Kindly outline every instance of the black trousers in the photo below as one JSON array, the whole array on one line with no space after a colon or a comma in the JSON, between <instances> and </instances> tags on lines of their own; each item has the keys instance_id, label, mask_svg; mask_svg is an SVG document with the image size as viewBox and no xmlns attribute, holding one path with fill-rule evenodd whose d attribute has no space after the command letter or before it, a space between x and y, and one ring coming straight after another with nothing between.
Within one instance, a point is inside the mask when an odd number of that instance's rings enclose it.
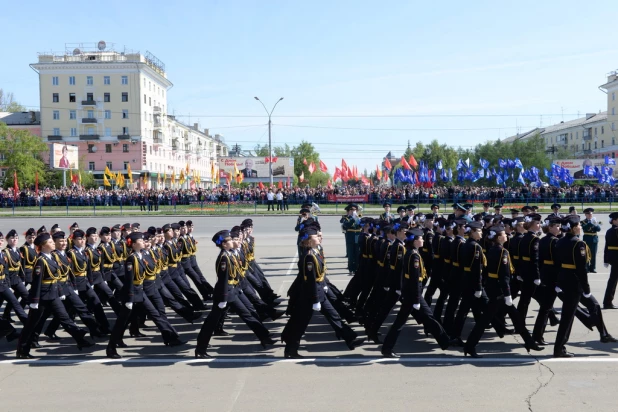
<instances>
[{"instance_id":1,"label":"black trousers","mask_svg":"<svg viewBox=\"0 0 618 412\"><path fill-rule=\"evenodd\" d=\"M221 318L227 311L225 310L229 305L234 311L254 333L261 342L269 337L269 332L263 324L256 318L252 314L237 296L228 296L232 298L227 301L227 307L223 309L218 307L218 302L214 302L213 307L211 311L205 320L199 333L197 339L197 351L205 351L215 330L219 327Z\"/></svg>"},{"instance_id":2,"label":"black trousers","mask_svg":"<svg viewBox=\"0 0 618 412\"><path fill-rule=\"evenodd\" d=\"M603 302L604 305L608 305L612 304L615 294L618 282L618 264L612 264L611 266L609 279L608 280L604 297Z\"/></svg>"},{"instance_id":3,"label":"black trousers","mask_svg":"<svg viewBox=\"0 0 618 412\"><path fill-rule=\"evenodd\" d=\"M11 287L16 298L20 300L20 305L23 309L29 301L29 294L27 289L25 285L22 281L17 282L19 283L14 283ZM13 305L11 302L7 302L4 313L3 312L3 317L7 319L10 318L11 312L13 309Z\"/></svg>"},{"instance_id":4,"label":"black trousers","mask_svg":"<svg viewBox=\"0 0 618 412\"><path fill-rule=\"evenodd\" d=\"M582 289L577 285L571 284L567 286L562 286L563 293L562 299L563 303L561 313L561 317L558 329L554 346L554 354L559 354L566 351L566 347L565 346L569 339L576 311L582 296Z\"/></svg>"},{"instance_id":5,"label":"black trousers","mask_svg":"<svg viewBox=\"0 0 618 412\"><path fill-rule=\"evenodd\" d=\"M184 305L177 301L174 296L168 288L163 283L159 285L159 293L165 305L170 308L180 316L188 322L192 322L194 313L193 308L187 303L187 305Z\"/></svg>"},{"instance_id":6,"label":"black trousers","mask_svg":"<svg viewBox=\"0 0 618 412\"><path fill-rule=\"evenodd\" d=\"M364 308L372 289L375 282L376 274L374 265L368 264L366 270L363 270L361 289L360 294L357 301L356 308L356 312L357 316L365 316ZM367 261L361 262L361 266L364 263L369 263L368 259Z\"/></svg>"},{"instance_id":7,"label":"black trousers","mask_svg":"<svg viewBox=\"0 0 618 412\"><path fill-rule=\"evenodd\" d=\"M39 301L39 309L30 309L27 321L21 333L18 345L18 352L27 354L30 350L30 346L35 338L35 332L41 318L48 312L59 319L60 323L67 332L78 342L82 341L87 331L79 328L69 316L61 300L57 298L53 300L43 300Z\"/></svg>"},{"instance_id":8,"label":"black trousers","mask_svg":"<svg viewBox=\"0 0 618 412\"><path fill-rule=\"evenodd\" d=\"M7 287L5 287L3 291L0 291L0 299L7 302L7 308L10 306L15 313L23 324L25 324L27 320L28 316L23 307L19 303L17 299L12 290Z\"/></svg>"},{"instance_id":9,"label":"black trousers","mask_svg":"<svg viewBox=\"0 0 618 412\"><path fill-rule=\"evenodd\" d=\"M176 283L172 280L170 276L166 274L161 279L162 284L177 302L183 306L190 307L193 311L193 309L190 303L184 296L181 291L178 287ZM162 295L165 299L166 296L163 293Z\"/></svg>"},{"instance_id":10,"label":"black trousers","mask_svg":"<svg viewBox=\"0 0 618 412\"><path fill-rule=\"evenodd\" d=\"M369 336L376 335L384 322L397 302L400 298L400 295L391 287L385 294L383 299L379 305L379 308L376 317L371 322L370 326L366 325L367 333Z\"/></svg>"},{"instance_id":11,"label":"black trousers","mask_svg":"<svg viewBox=\"0 0 618 412\"><path fill-rule=\"evenodd\" d=\"M359 296L363 289L363 285L364 281L366 268L359 266L354 275L346 287L344 293L344 297L349 300L355 305L357 304Z\"/></svg>"},{"instance_id":12,"label":"black trousers","mask_svg":"<svg viewBox=\"0 0 618 412\"><path fill-rule=\"evenodd\" d=\"M140 318L147 317L153 321L161 333L164 342L168 342L178 337L178 334L169 321L165 313L165 308L161 297L155 288L146 295L146 291L145 293L143 301L134 303L129 320L131 333L138 331L139 322Z\"/></svg>"},{"instance_id":13,"label":"black trousers","mask_svg":"<svg viewBox=\"0 0 618 412\"><path fill-rule=\"evenodd\" d=\"M95 284L94 287L95 292L100 296L103 296L109 304L113 311L118 316L121 309L121 305L116 298L107 283L101 282L102 283Z\"/></svg>"},{"instance_id":14,"label":"black trousers","mask_svg":"<svg viewBox=\"0 0 618 412\"><path fill-rule=\"evenodd\" d=\"M466 319L471 309L476 323L481 322L483 313L486 309L489 300L484 290L482 292L481 297L477 298L474 295L474 289L468 289L463 294L455 319L453 330L447 332L451 338L456 338L460 337L464 327ZM505 327L503 322L492 319L491 324L498 334L500 336L504 336Z\"/></svg>"},{"instance_id":15,"label":"black trousers","mask_svg":"<svg viewBox=\"0 0 618 412\"><path fill-rule=\"evenodd\" d=\"M542 285L536 290L540 305L532 335L536 339L542 339L544 335L548 319L553 312L554 303L557 297L562 300L561 294L557 294L554 287ZM590 315L578 306L576 310L575 315L583 325L590 329L594 326L590 319Z\"/></svg>"},{"instance_id":16,"label":"black trousers","mask_svg":"<svg viewBox=\"0 0 618 412\"><path fill-rule=\"evenodd\" d=\"M448 348L449 344L449 336L440 324L434 317L432 311L422 296L420 299L420 309L416 311L413 307L413 302L409 299L402 299L400 308L396 318L389 330L384 340L382 352L391 351L395 345L400 333L411 314L417 322L423 326L436 340L442 349Z\"/></svg>"},{"instance_id":17,"label":"black trousers","mask_svg":"<svg viewBox=\"0 0 618 412\"><path fill-rule=\"evenodd\" d=\"M521 284L521 294L518 301L517 310L524 320L524 322L526 321L528 309L531 301L535 293L537 287L534 283L534 279L528 277L524 277L524 281Z\"/></svg>"},{"instance_id":18,"label":"black trousers","mask_svg":"<svg viewBox=\"0 0 618 412\"><path fill-rule=\"evenodd\" d=\"M62 301L68 314L74 313L80 318L91 334L97 334L99 330L97 322L77 293L72 291L65 296L65 300ZM54 317L45 330L45 334L50 335L54 334L57 331L60 324L58 317ZM40 333L40 330L36 332Z\"/></svg>"},{"instance_id":19,"label":"black trousers","mask_svg":"<svg viewBox=\"0 0 618 412\"><path fill-rule=\"evenodd\" d=\"M427 304L431 307L433 297L438 289L441 291L445 286L443 279L442 274L439 274L435 271L433 271L427 287L425 293L424 298Z\"/></svg>"},{"instance_id":20,"label":"black trousers","mask_svg":"<svg viewBox=\"0 0 618 412\"><path fill-rule=\"evenodd\" d=\"M189 257L181 262L182 268L184 272L192 281L202 296L202 299L205 300L209 299L212 294L214 290L212 286L208 283L204 277L196 272L195 271L192 266Z\"/></svg>"},{"instance_id":21,"label":"black trousers","mask_svg":"<svg viewBox=\"0 0 618 412\"><path fill-rule=\"evenodd\" d=\"M88 287L78 292L80 298L86 305L89 311L93 313L101 331L106 333L109 332L110 328L109 322L105 313L102 305L97 295L92 288Z\"/></svg>"},{"instance_id":22,"label":"black trousers","mask_svg":"<svg viewBox=\"0 0 618 412\"><path fill-rule=\"evenodd\" d=\"M433 312L436 320L441 321L442 317L442 312L443 314L445 304L449 296L449 286L447 282L443 279L439 287L440 292L436 301Z\"/></svg>"},{"instance_id":23,"label":"black trousers","mask_svg":"<svg viewBox=\"0 0 618 412\"><path fill-rule=\"evenodd\" d=\"M272 200L267 200L267 204L268 208L267 211L270 211L272 207L273 212L275 210L274 205L274 201Z\"/></svg>"},{"instance_id":24,"label":"black trousers","mask_svg":"<svg viewBox=\"0 0 618 412\"><path fill-rule=\"evenodd\" d=\"M449 285L449 296L445 311L444 317L442 323L446 331L449 333L454 329L454 320L456 313L457 309L459 305L462 293L461 279L458 279L450 284Z\"/></svg>"},{"instance_id":25,"label":"black trousers","mask_svg":"<svg viewBox=\"0 0 618 412\"><path fill-rule=\"evenodd\" d=\"M529 332L526 328L524 320L518 312L514 305L507 306L504 301L504 296L489 296L487 306L480 321L476 323L469 336L465 344L464 348L469 351L475 349L475 348L485 332L485 330L490 324L496 315L503 311L509 315L517 333L522 337L526 345L532 345L533 341Z\"/></svg>"},{"instance_id":26,"label":"black trousers","mask_svg":"<svg viewBox=\"0 0 618 412\"><path fill-rule=\"evenodd\" d=\"M176 273L173 275L170 274L173 281L178 288L191 304L195 310L205 310L206 308L202 300L196 292L190 287L189 283L184 280L180 273L185 274L181 266L176 268L170 268L170 270L174 270Z\"/></svg>"}]
</instances>

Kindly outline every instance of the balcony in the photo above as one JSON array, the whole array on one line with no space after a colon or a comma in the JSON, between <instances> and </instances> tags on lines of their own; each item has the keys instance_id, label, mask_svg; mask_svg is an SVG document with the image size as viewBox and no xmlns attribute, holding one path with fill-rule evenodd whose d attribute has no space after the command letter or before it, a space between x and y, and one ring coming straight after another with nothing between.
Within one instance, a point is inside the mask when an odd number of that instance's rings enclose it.
<instances>
[{"instance_id":1,"label":"balcony","mask_svg":"<svg viewBox=\"0 0 618 412\"><path fill-rule=\"evenodd\" d=\"M590 134L584 134L582 137L584 141L591 141L592 139L592 135Z\"/></svg>"},{"instance_id":2,"label":"balcony","mask_svg":"<svg viewBox=\"0 0 618 412\"><path fill-rule=\"evenodd\" d=\"M583 152L584 155L588 155L592 154L593 151L590 149L584 149Z\"/></svg>"},{"instance_id":3,"label":"balcony","mask_svg":"<svg viewBox=\"0 0 618 412\"><path fill-rule=\"evenodd\" d=\"M174 144L172 144L172 150L173 152L177 152L178 150L178 145Z\"/></svg>"},{"instance_id":4,"label":"balcony","mask_svg":"<svg viewBox=\"0 0 618 412\"><path fill-rule=\"evenodd\" d=\"M153 141L155 145L160 145L164 143L163 138L164 137L155 137L154 136Z\"/></svg>"},{"instance_id":5,"label":"balcony","mask_svg":"<svg viewBox=\"0 0 618 412\"><path fill-rule=\"evenodd\" d=\"M63 140L63 137L60 135L47 135L48 141L59 141Z\"/></svg>"},{"instance_id":6,"label":"balcony","mask_svg":"<svg viewBox=\"0 0 618 412\"><path fill-rule=\"evenodd\" d=\"M82 106L97 106L97 102L94 100L82 100L81 103Z\"/></svg>"},{"instance_id":7,"label":"balcony","mask_svg":"<svg viewBox=\"0 0 618 412\"><path fill-rule=\"evenodd\" d=\"M119 134L121 135L117 135L118 140L130 140L130 138L131 136L127 134Z\"/></svg>"},{"instance_id":8,"label":"balcony","mask_svg":"<svg viewBox=\"0 0 618 412\"><path fill-rule=\"evenodd\" d=\"M162 128L162 122L159 120L155 119L153 122L153 127L156 128Z\"/></svg>"},{"instance_id":9,"label":"balcony","mask_svg":"<svg viewBox=\"0 0 618 412\"><path fill-rule=\"evenodd\" d=\"M159 106L154 106L153 109L153 113L158 114L162 113L161 112L161 107Z\"/></svg>"},{"instance_id":10,"label":"balcony","mask_svg":"<svg viewBox=\"0 0 618 412\"><path fill-rule=\"evenodd\" d=\"M82 118L82 123L88 123L92 124L93 123L97 123L97 119L96 118L92 118L88 117L86 118Z\"/></svg>"},{"instance_id":11,"label":"balcony","mask_svg":"<svg viewBox=\"0 0 618 412\"><path fill-rule=\"evenodd\" d=\"M100 135L96 134L91 134L93 135L87 134L80 134L79 137L80 140L98 140L100 139Z\"/></svg>"}]
</instances>

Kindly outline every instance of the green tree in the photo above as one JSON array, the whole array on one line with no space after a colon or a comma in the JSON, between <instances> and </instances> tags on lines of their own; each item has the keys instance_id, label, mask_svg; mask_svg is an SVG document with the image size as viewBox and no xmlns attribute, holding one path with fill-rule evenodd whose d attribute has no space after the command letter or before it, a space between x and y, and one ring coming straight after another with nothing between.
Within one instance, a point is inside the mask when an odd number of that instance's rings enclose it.
<instances>
[{"instance_id":1,"label":"green tree","mask_svg":"<svg viewBox=\"0 0 618 412\"><path fill-rule=\"evenodd\" d=\"M0 165L6 169L5 179L3 187L11 187L13 184L13 172L17 172L18 183L21 187L34 184L37 172L39 176L39 185L45 184L45 179L47 176L45 164L40 154L48 151L47 145L38 137L25 130L11 129L4 123L0 123L0 153L4 154L4 159L0 161Z\"/></svg>"},{"instance_id":2,"label":"green tree","mask_svg":"<svg viewBox=\"0 0 618 412\"><path fill-rule=\"evenodd\" d=\"M273 152L273 156L278 157L292 157L292 149L288 144L284 144L284 146L276 146L272 148ZM269 150L268 145L262 146L258 144L254 149L255 156L260 157L265 157L269 156Z\"/></svg>"},{"instance_id":3,"label":"green tree","mask_svg":"<svg viewBox=\"0 0 618 412\"><path fill-rule=\"evenodd\" d=\"M27 111L26 107L20 104L15 101L14 96L12 92L6 92L0 87L0 111L7 112L22 112Z\"/></svg>"}]
</instances>

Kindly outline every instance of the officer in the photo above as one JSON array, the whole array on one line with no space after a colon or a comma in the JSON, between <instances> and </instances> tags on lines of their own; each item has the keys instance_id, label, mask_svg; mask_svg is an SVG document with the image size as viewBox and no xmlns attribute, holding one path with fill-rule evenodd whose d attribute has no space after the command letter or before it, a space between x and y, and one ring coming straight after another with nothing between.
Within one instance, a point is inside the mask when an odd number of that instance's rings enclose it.
<instances>
[{"instance_id":1,"label":"officer","mask_svg":"<svg viewBox=\"0 0 618 412\"><path fill-rule=\"evenodd\" d=\"M613 301L618 281L618 212L612 212L609 216L611 227L606 231L604 253L604 265L606 268L611 265L610 275L607 284L603 302L603 309L618 309L618 306L613 305Z\"/></svg>"},{"instance_id":2,"label":"officer","mask_svg":"<svg viewBox=\"0 0 618 412\"><path fill-rule=\"evenodd\" d=\"M27 287L32 281L32 275L34 263L36 259L36 251L33 242L36 237L36 232L34 228L29 228L24 234L25 238L25 242L19 249L21 255L22 263L22 267L24 275L24 283Z\"/></svg>"},{"instance_id":3,"label":"officer","mask_svg":"<svg viewBox=\"0 0 618 412\"><path fill-rule=\"evenodd\" d=\"M521 212L522 212L524 217L528 215L529 214L534 213L532 207L526 205L521 208Z\"/></svg>"},{"instance_id":4,"label":"officer","mask_svg":"<svg viewBox=\"0 0 618 412\"><path fill-rule=\"evenodd\" d=\"M489 209L490 207L490 203L485 202L482 206L483 206L483 212L481 212L481 215L484 217L490 215Z\"/></svg>"},{"instance_id":5,"label":"officer","mask_svg":"<svg viewBox=\"0 0 618 412\"><path fill-rule=\"evenodd\" d=\"M598 243L598 234L601 230L601 223L596 221L596 217L593 216L594 210L593 208L586 208L584 211L585 219L581 223L583 233L584 231L583 240L591 250L591 259L588 270L589 273L596 273L596 259Z\"/></svg>"},{"instance_id":6,"label":"officer","mask_svg":"<svg viewBox=\"0 0 618 412\"><path fill-rule=\"evenodd\" d=\"M405 217L408 224L412 224L412 223L414 220L414 211L416 208L416 206L414 205L407 205L406 208L406 215Z\"/></svg>"},{"instance_id":7,"label":"officer","mask_svg":"<svg viewBox=\"0 0 618 412\"><path fill-rule=\"evenodd\" d=\"M449 296L444 315L443 324L448 334L452 333L454 328L454 318L461 299L463 271L464 265L463 259L464 255L463 251L466 240L464 237L467 231L465 226L468 222L464 219L455 220L456 226L453 232L455 237L450 246L450 257L451 269L449 274L448 287L448 296Z\"/></svg>"},{"instance_id":8,"label":"officer","mask_svg":"<svg viewBox=\"0 0 618 412\"><path fill-rule=\"evenodd\" d=\"M513 208L511 209L510 210L511 214L511 218L515 218L519 217L520 210L518 209Z\"/></svg>"},{"instance_id":9,"label":"officer","mask_svg":"<svg viewBox=\"0 0 618 412\"><path fill-rule=\"evenodd\" d=\"M440 207L437 203L433 203L430 208L431 212L434 216L436 219L441 217L440 212Z\"/></svg>"},{"instance_id":10,"label":"officer","mask_svg":"<svg viewBox=\"0 0 618 412\"><path fill-rule=\"evenodd\" d=\"M434 267L433 269L434 279L436 275L440 292L433 311L435 319L441 320L442 316L444 305L448 297L450 278L450 273L452 269L451 260L451 245L454 239L453 229L457 226L454 221L447 220L441 222L444 238L440 244L439 251L439 260L434 254ZM438 259L440 262L438 271L435 264Z\"/></svg>"},{"instance_id":11,"label":"officer","mask_svg":"<svg viewBox=\"0 0 618 412\"><path fill-rule=\"evenodd\" d=\"M551 205L551 207L552 213L548 215L548 218L556 217L558 218L562 218L562 214L559 213L560 208L561 210L561 205L557 203L555 203Z\"/></svg>"},{"instance_id":12,"label":"officer","mask_svg":"<svg viewBox=\"0 0 618 412\"><path fill-rule=\"evenodd\" d=\"M118 289L122 289L122 283L118 278L115 272L114 267L118 256L114 253L114 247L111 241L111 228L104 226L100 229L99 234L101 241L97 247L97 249L102 259L101 265L103 274L103 278L112 291Z\"/></svg>"},{"instance_id":13,"label":"officer","mask_svg":"<svg viewBox=\"0 0 618 412\"><path fill-rule=\"evenodd\" d=\"M191 254L190 258L191 264L192 269L201 277L205 279L205 278L198 264L196 256L197 252L197 245L198 243L193 234L194 230L194 225L191 219L186 221L187 232L186 236L191 244ZM208 283L209 287L209 297L211 300L212 288Z\"/></svg>"},{"instance_id":14,"label":"officer","mask_svg":"<svg viewBox=\"0 0 618 412\"><path fill-rule=\"evenodd\" d=\"M358 208L358 204L352 203L345 207L347 213L339 220L345 232L346 253L348 261L347 268L352 277L358 269L358 257L359 253L358 246L358 239L361 229L359 225L360 223L360 218L357 212Z\"/></svg>"},{"instance_id":15,"label":"officer","mask_svg":"<svg viewBox=\"0 0 618 412\"><path fill-rule=\"evenodd\" d=\"M384 212L385 213L380 214L379 218L388 222L391 222L396 217L390 212L392 204L390 202L386 202L383 204Z\"/></svg>"},{"instance_id":16,"label":"officer","mask_svg":"<svg viewBox=\"0 0 618 412\"><path fill-rule=\"evenodd\" d=\"M502 210L503 206L500 204L495 204L493 208L494 208L494 215L498 216L502 216Z\"/></svg>"},{"instance_id":17,"label":"officer","mask_svg":"<svg viewBox=\"0 0 618 412\"><path fill-rule=\"evenodd\" d=\"M399 223L403 222L404 217L406 217L406 211L405 206L399 206L397 209L398 216L390 223L392 224Z\"/></svg>"},{"instance_id":18,"label":"officer","mask_svg":"<svg viewBox=\"0 0 618 412\"><path fill-rule=\"evenodd\" d=\"M67 240L67 250L70 250L73 246L73 233L80 228L77 222L74 222L69 228L69 236ZM45 226L41 227L44 228L44 227Z\"/></svg>"},{"instance_id":19,"label":"officer","mask_svg":"<svg viewBox=\"0 0 618 412\"><path fill-rule=\"evenodd\" d=\"M427 332L431 333L443 350L449 349L449 338L439 322L435 319L429 306L422 297L423 281L427 275L423 261L419 251L424 245L423 233L422 229L413 229L406 232L405 245L408 250L404 258L403 270L400 274L400 289L396 291L401 297L401 306L395 321L389 330L381 350L382 355L388 358L396 358L400 356L393 352L397 339L410 314L414 317L416 321L424 326Z\"/></svg>"},{"instance_id":20,"label":"officer","mask_svg":"<svg viewBox=\"0 0 618 412\"><path fill-rule=\"evenodd\" d=\"M68 315L62 303L62 293L57 283L61 276L58 264L51 254L55 248L55 244L49 233L45 232L37 236L34 242L40 253L35 263L32 286L30 290L30 310L27 321L19 340L16 354L18 359L31 359L30 350L35 334L36 325L47 310L57 317L64 329L76 340L79 351L85 347L93 346L95 344L85 339L86 331L78 327Z\"/></svg>"}]
</instances>

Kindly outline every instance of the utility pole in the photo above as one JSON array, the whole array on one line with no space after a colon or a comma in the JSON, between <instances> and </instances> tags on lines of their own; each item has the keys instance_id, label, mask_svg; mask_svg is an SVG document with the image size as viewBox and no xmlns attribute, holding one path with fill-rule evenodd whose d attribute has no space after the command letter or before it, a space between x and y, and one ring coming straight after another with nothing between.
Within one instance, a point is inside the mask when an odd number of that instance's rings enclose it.
<instances>
[{"instance_id":1,"label":"utility pole","mask_svg":"<svg viewBox=\"0 0 618 412\"><path fill-rule=\"evenodd\" d=\"M269 145L269 170L270 184L272 187L273 183L272 160L272 150L271 127L271 116L277 105L283 98L282 96L275 104L270 112L266 108L264 104L258 97L254 97L254 99L260 102L264 108L268 116L268 123Z\"/></svg>"}]
</instances>

